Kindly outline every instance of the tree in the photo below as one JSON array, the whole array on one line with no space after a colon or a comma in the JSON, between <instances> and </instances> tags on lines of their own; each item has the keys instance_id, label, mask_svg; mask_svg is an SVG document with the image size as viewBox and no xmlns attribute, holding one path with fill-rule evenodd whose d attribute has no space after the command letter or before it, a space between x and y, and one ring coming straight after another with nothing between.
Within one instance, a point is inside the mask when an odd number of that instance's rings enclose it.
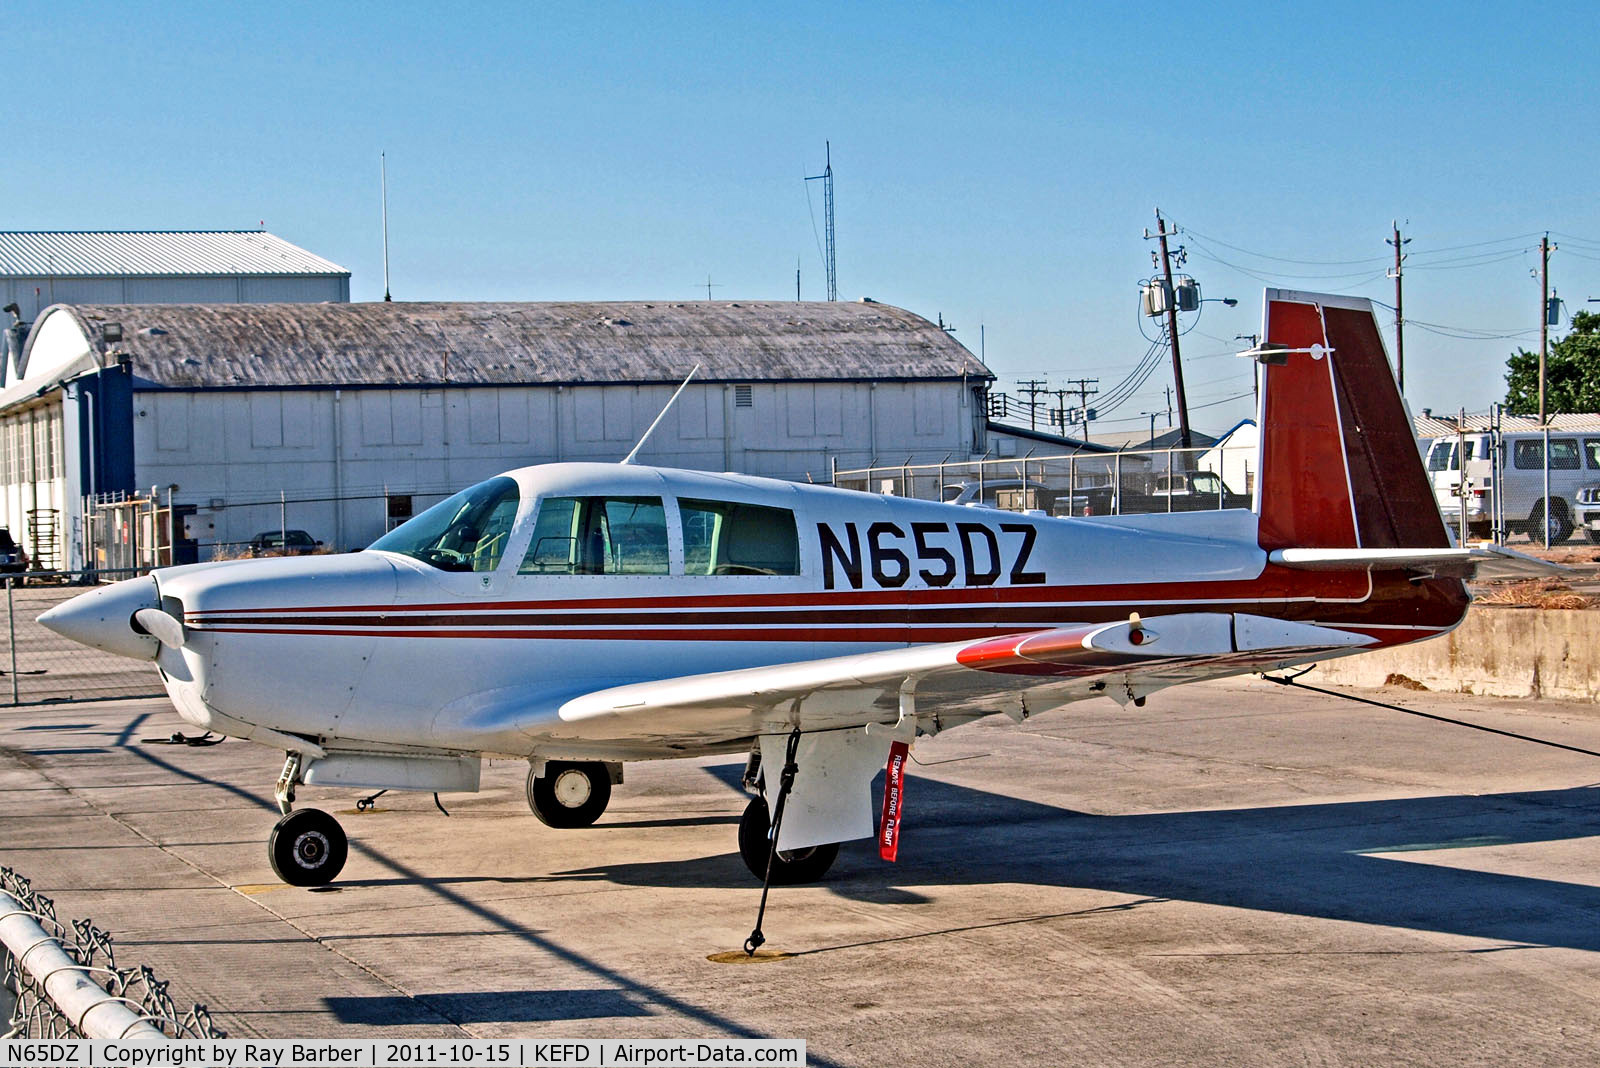
<instances>
[{"instance_id":1,"label":"tree","mask_svg":"<svg viewBox=\"0 0 1600 1068\"><path fill-rule=\"evenodd\" d=\"M1580 311L1573 315L1571 331L1563 338L1551 344L1546 363L1546 410L1548 414L1584 412L1600 412L1600 314ZM1520 349L1508 358L1506 408L1512 415L1538 415L1538 353Z\"/></svg>"}]
</instances>

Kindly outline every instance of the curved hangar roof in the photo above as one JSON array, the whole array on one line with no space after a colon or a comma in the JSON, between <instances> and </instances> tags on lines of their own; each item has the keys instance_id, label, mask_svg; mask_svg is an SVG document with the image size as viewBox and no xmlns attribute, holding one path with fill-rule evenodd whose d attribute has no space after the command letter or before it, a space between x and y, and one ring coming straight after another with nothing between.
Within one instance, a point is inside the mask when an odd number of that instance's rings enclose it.
<instances>
[{"instance_id":1,"label":"curved hangar roof","mask_svg":"<svg viewBox=\"0 0 1600 1068\"><path fill-rule=\"evenodd\" d=\"M24 377L35 382L58 360L34 351L36 342L60 332L55 316L70 316L92 345L101 338L103 324L120 323L123 339L103 349L128 353L139 388L274 388L426 385L601 384L677 383L700 363L698 380L728 382L992 378L991 372L944 330L911 312L876 302L717 302L387 303L158 305L57 305L42 312L29 343Z\"/></svg>"}]
</instances>

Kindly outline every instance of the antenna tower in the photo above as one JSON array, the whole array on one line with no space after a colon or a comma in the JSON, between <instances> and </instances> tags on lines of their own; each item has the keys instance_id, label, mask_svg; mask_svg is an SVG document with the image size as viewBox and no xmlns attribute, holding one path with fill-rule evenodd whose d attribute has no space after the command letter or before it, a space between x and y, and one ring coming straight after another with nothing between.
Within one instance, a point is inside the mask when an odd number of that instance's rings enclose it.
<instances>
[{"instance_id":1,"label":"antenna tower","mask_svg":"<svg viewBox=\"0 0 1600 1068\"><path fill-rule=\"evenodd\" d=\"M386 153L380 152L381 207L384 286L384 302L392 301L390 290L387 212Z\"/></svg>"},{"instance_id":2,"label":"antenna tower","mask_svg":"<svg viewBox=\"0 0 1600 1068\"><path fill-rule=\"evenodd\" d=\"M824 172L820 175L806 177L806 181L819 180L823 182L825 209L825 259L827 294L827 301L837 301L837 285L835 243L835 220L833 180L831 165L831 142L825 142L826 162Z\"/></svg>"}]
</instances>

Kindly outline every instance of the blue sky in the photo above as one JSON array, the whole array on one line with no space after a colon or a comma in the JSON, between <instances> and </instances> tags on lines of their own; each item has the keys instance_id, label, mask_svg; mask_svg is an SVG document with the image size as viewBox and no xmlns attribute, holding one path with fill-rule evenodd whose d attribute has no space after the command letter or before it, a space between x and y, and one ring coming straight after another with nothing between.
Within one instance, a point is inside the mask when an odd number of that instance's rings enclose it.
<instances>
[{"instance_id":1,"label":"blue sky","mask_svg":"<svg viewBox=\"0 0 1600 1068\"><path fill-rule=\"evenodd\" d=\"M1553 230L1552 282L1573 310L1600 293L1600 148L1592 134L1600 99L1594 52L1600 17L1594 4L1547 4L1529 12L1491 4L1216 5L740 4L18 4L7 5L10 153L0 178L3 229L266 228L351 269L354 300L382 297L377 154L388 152L392 287L397 300L695 299L709 274L716 299L792 299L797 260L808 300L823 296L820 186L824 144L831 140L836 178L840 298L868 296L948 321L1010 386L1019 377L1094 377L1108 389L1143 356L1136 284L1152 272L1145 230L1157 205L1176 223L1207 296L1240 298L1238 309L1208 303L1183 344L1195 425L1218 430L1246 412L1249 371L1232 338L1258 329L1263 277L1288 287L1353 292L1392 302L1393 284L1383 277L1391 218L1407 234L1407 393L1415 407L1482 409L1502 394L1504 358L1517 345L1538 346L1537 236ZM1144 428L1140 412L1164 407L1165 371L1107 419Z\"/></svg>"}]
</instances>

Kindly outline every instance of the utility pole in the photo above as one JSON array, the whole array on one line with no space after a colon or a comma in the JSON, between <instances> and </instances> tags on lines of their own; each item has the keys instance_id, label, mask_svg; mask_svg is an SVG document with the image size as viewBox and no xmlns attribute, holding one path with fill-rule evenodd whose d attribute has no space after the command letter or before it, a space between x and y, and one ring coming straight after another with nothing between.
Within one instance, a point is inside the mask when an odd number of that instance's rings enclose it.
<instances>
[{"instance_id":1,"label":"utility pole","mask_svg":"<svg viewBox=\"0 0 1600 1068\"><path fill-rule=\"evenodd\" d=\"M1173 426L1172 386L1164 387L1166 400L1166 417L1169 429Z\"/></svg>"},{"instance_id":2,"label":"utility pole","mask_svg":"<svg viewBox=\"0 0 1600 1068\"><path fill-rule=\"evenodd\" d=\"M1153 235L1147 228L1144 232L1145 239L1156 238L1159 243L1159 259L1165 282L1167 328L1169 335L1178 410L1180 433L1179 446L1184 449L1191 448L1191 438L1181 365L1177 312L1171 258L1167 238L1178 234L1176 228L1168 229L1158 208L1155 212L1158 225L1157 231ZM1177 253L1181 264L1184 257L1184 250L1180 247Z\"/></svg>"},{"instance_id":3,"label":"utility pole","mask_svg":"<svg viewBox=\"0 0 1600 1068\"><path fill-rule=\"evenodd\" d=\"M1402 396L1404 391L1403 318L1402 267L1403 260L1402 246L1410 242L1410 238L1401 239L1397 221L1392 221L1393 237L1385 242L1394 246L1395 252L1394 268L1388 273L1395 281L1396 335L1397 383Z\"/></svg>"},{"instance_id":4,"label":"utility pole","mask_svg":"<svg viewBox=\"0 0 1600 1068\"><path fill-rule=\"evenodd\" d=\"M1540 424L1545 425L1547 420L1546 401L1546 371L1548 344L1548 315L1549 299L1548 267L1550 247L1548 232L1541 239L1540 251L1541 259L1540 273L1542 289L1540 311L1541 333L1538 378L1539 397L1538 412Z\"/></svg>"},{"instance_id":5,"label":"utility pole","mask_svg":"<svg viewBox=\"0 0 1600 1068\"><path fill-rule=\"evenodd\" d=\"M1260 375L1258 365L1257 373L1253 375L1253 395L1255 407L1259 410L1260 393ZM1259 345L1260 336L1255 334L1248 335L1235 335L1234 340L1238 341L1245 340L1249 341L1249 348L1253 350Z\"/></svg>"},{"instance_id":6,"label":"utility pole","mask_svg":"<svg viewBox=\"0 0 1600 1068\"><path fill-rule=\"evenodd\" d=\"M1036 430L1037 404L1036 397L1042 393L1049 393L1043 387L1047 385L1047 380L1019 380L1019 392L1027 394L1028 402L1030 429Z\"/></svg>"},{"instance_id":7,"label":"utility pole","mask_svg":"<svg viewBox=\"0 0 1600 1068\"><path fill-rule=\"evenodd\" d=\"M1148 449L1154 451L1154 438L1155 420L1160 413L1153 411L1151 412L1143 412L1139 414L1149 417L1150 423Z\"/></svg>"},{"instance_id":8,"label":"utility pole","mask_svg":"<svg viewBox=\"0 0 1600 1068\"><path fill-rule=\"evenodd\" d=\"M1064 431L1068 424L1065 396L1069 394L1076 394L1079 401L1077 409L1081 414L1084 440L1088 438L1090 421L1088 399L1099 392L1097 387L1098 379L1077 378L1068 380L1069 388L1051 391L1057 396L1058 403L1057 414L1058 423Z\"/></svg>"}]
</instances>

